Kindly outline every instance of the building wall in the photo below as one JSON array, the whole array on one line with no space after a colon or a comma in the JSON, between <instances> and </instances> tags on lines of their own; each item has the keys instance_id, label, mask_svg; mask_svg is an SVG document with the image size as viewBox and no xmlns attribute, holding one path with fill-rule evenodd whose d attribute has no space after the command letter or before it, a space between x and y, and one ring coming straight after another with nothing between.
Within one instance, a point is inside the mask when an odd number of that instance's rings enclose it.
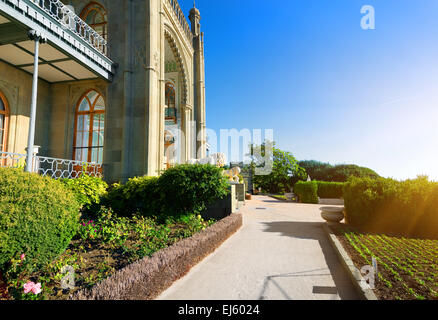
<instances>
[{"instance_id":1,"label":"building wall","mask_svg":"<svg viewBox=\"0 0 438 320\"><path fill-rule=\"evenodd\" d=\"M124 181L133 176L158 175L165 167L164 155L165 107L165 64L166 60L165 45L166 41L170 44L179 67L179 79L180 85L178 106L181 113L181 128L186 135L180 160L183 162L196 157L196 128L191 124L196 120L195 91L194 74L196 69L192 39L188 38L168 0L145 0L115 1L101 0L96 2L102 4L107 11L108 29L109 58L117 64L116 72L112 83L108 83L103 80L90 80L50 84L42 80L39 80L35 144L41 146L40 155L68 159L73 159L73 146L75 118L75 109L80 98L87 90L94 89L102 94L106 101L105 125L104 170L105 177L109 182ZM11 110L9 125L9 151L23 153L27 143L32 82L32 76L7 64L0 62L0 88L8 100ZM69 3L73 5L78 16L91 1L83 0L74 0Z\"/></svg>"},{"instance_id":2,"label":"building wall","mask_svg":"<svg viewBox=\"0 0 438 320\"><path fill-rule=\"evenodd\" d=\"M9 127L7 130L8 136L8 143L7 150L8 152L24 154L27 146L30 112L32 85L32 75L31 75L8 64L0 61L0 89L7 99L10 110ZM41 146L40 154L48 155L49 150L50 133L48 129L51 125L50 117L51 113L51 89L50 84L43 80L39 80L38 85L36 129L35 141L35 145Z\"/></svg>"}]
</instances>

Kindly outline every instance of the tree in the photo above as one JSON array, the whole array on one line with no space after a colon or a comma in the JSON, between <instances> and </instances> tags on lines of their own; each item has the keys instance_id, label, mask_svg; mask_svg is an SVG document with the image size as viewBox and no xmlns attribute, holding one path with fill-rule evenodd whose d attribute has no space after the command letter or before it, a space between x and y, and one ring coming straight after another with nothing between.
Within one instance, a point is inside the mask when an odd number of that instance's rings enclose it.
<instances>
[{"instance_id":1,"label":"tree","mask_svg":"<svg viewBox=\"0 0 438 320\"><path fill-rule=\"evenodd\" d=\"M307 176L304 169L299 166L298 162L292 153L275 148L275 142L266 142L259 146L251 145L252 169L254 173L256 167L259 168L267 166L267 161L272 161L272 169L268 174L262 175L254 175L254 184L263 189L264 191L272 193L282 193L290 191L294 183L300 179L305 180Z\"/></svg>"},{"instance_id":2,"label":"tree","mask_svg":"<svg viewBox=\"0 0 438 320\"><path fill-rule=\"evenodd\" d=\"M312 180L335 182L343 182L347 181L350 176L361 177L377 178L380 176L375 172L368 168L350 164L334 165L314 160L308 160L304 161L300 161L299 164L301 167L305 168Z\"/></svg>"}]
</instances>

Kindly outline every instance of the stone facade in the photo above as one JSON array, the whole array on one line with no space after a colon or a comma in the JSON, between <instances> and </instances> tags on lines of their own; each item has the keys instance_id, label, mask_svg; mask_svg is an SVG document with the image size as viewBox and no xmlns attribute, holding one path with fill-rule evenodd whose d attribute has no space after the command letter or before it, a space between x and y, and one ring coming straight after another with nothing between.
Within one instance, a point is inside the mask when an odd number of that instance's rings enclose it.
<instances>
[{"instance_id":1,"label":"stone facade","mask_svg":"<svg viewBox=\"0 0 438 320\"><path fill-rule=\"evenodd\" d=\"M120 1L98 0L99 4L105 9L107 22L108 57L116 63L115 72L111 82L100 78L77 81L51 82L39 79L35 145L41 146L40 155L68 159L74 159L73 143L75 136L76 109L80 100L87 91L94 90L105 98L105 123L103 169L104 178L110 182L125 181L133 176L158 175L170 162L166 154L165 133L177 135L174 163L185 163L192 158L203 158L206 154L206 140L202 130L205 126L205 89L203 35L200 30L200 12L195 8L190 11L190 27L176 0L140 0ZM8 152L23 153L27 143L32 75L0 60L0 90L6 98L10 107L10 118L8 132ZM166 86L169 82L175 87L175 122L166 122ZM92 2L83 0L71 0L68 4L72 6L78 15Z\"/></svg>"}]
</instances>

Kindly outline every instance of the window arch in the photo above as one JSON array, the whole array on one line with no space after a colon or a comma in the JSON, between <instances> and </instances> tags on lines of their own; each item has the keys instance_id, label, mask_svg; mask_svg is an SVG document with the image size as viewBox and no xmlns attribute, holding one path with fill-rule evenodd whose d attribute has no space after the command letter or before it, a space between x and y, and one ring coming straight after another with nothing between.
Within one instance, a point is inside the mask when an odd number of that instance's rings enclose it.
<instances>
[{"instance_id":1,"label":"window arch","mask_svg":"<svg viewBox=\"0 0 438 320\"><path fill-rule=\"evenodd\" d=\"M166 106L165 113L165 120L168 121L173 121L175 124L177 121L176 98L176 92L175 88L173 84L169 82L167 82L165 88L165 102Z\"/></svg>"},{"instance_id":2,"label":"window arch","mask_svg":"<svg viewBox=\"0 0 438 320\"><path fill-rule=\"evenodd\" d=\"M103 96L95 90L91 90L82 96L77 105L76 109L74 143L74 160L80 161L91 162L101 164L103 160L104 134L105 122L105 102Z\"/></svg>"},{"instance_id":3,"label":"window arch","mask_svg":"<svg viewBox=\"0 0 438 320\"><path fill-rule=\"evenodd\" d=\"M107 13L104 7L100 4L96 2L91 2L83 9L80 15L81 19L83 20L99 34L106 40L108 40L107 35L108 28Z\"/></svg>"},{"instance_id":4,"label":"window arch","mask_svg":"<svg viewBox=\"0 0 438 320\"><path fill-rule=\"evenodd\" d=\"M0 152L4 152L7 151L7 132L9 116L9 109L7 101L4 95L0 91Z\"/></svg>"}]
</instances>

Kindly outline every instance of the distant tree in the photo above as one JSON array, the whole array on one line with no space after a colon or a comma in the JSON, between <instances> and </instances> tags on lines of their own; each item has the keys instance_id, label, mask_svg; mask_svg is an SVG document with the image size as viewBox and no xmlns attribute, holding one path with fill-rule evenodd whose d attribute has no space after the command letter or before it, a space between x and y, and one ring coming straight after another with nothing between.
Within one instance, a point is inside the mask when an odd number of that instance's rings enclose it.
<instances>
[{"instance_id":1,"label":"distant tree","mask_svg":"<svg viewBox=\"0 0 438 320\"><path fill-rule=\"evenodd\" d=\"M299 164L302 167L306 169L307 173L311 178L313 180L324 181L343 182L347 181L350 176L363 177L378 178L379 176L376 172L368 168L350 164L333 165L314 160L308 160L304 161L300 161Z\"/></svg>"},{"instance_id":2,"label":"distant tree","mask_svg":"<svg viewBox=\"0 0 438 320\"><path fill-rule=\"evenodd\" d=\"M252 168L253 170L257 167L263 167L267 158L271 159L273 164L271 173L264 175L254 175L254 183L257 187L261 187L263 191L271 193L282 193L290 191L294 183L300 179L306 179L307 177L305 170L298 165L298 162L292 153L278 149L273 142L267 142L260 145L251 145ZM272 150L271 154L267 154L267 150Z\"/></svg>"},{"instance_id":3,"label":"distant tree","mask_svg":"<svg viewBox=\"0 0 438 320\"><path fill-rule=\"evenodd\" d=\"M314 160L306 160L302 161L299 161L299 166L305 169L307 173L313 181L314 180L325 181L324 179L326 176L326 171L329 169L334 167L331 164L318 161Z\"/></svg>"}]
</instances>

